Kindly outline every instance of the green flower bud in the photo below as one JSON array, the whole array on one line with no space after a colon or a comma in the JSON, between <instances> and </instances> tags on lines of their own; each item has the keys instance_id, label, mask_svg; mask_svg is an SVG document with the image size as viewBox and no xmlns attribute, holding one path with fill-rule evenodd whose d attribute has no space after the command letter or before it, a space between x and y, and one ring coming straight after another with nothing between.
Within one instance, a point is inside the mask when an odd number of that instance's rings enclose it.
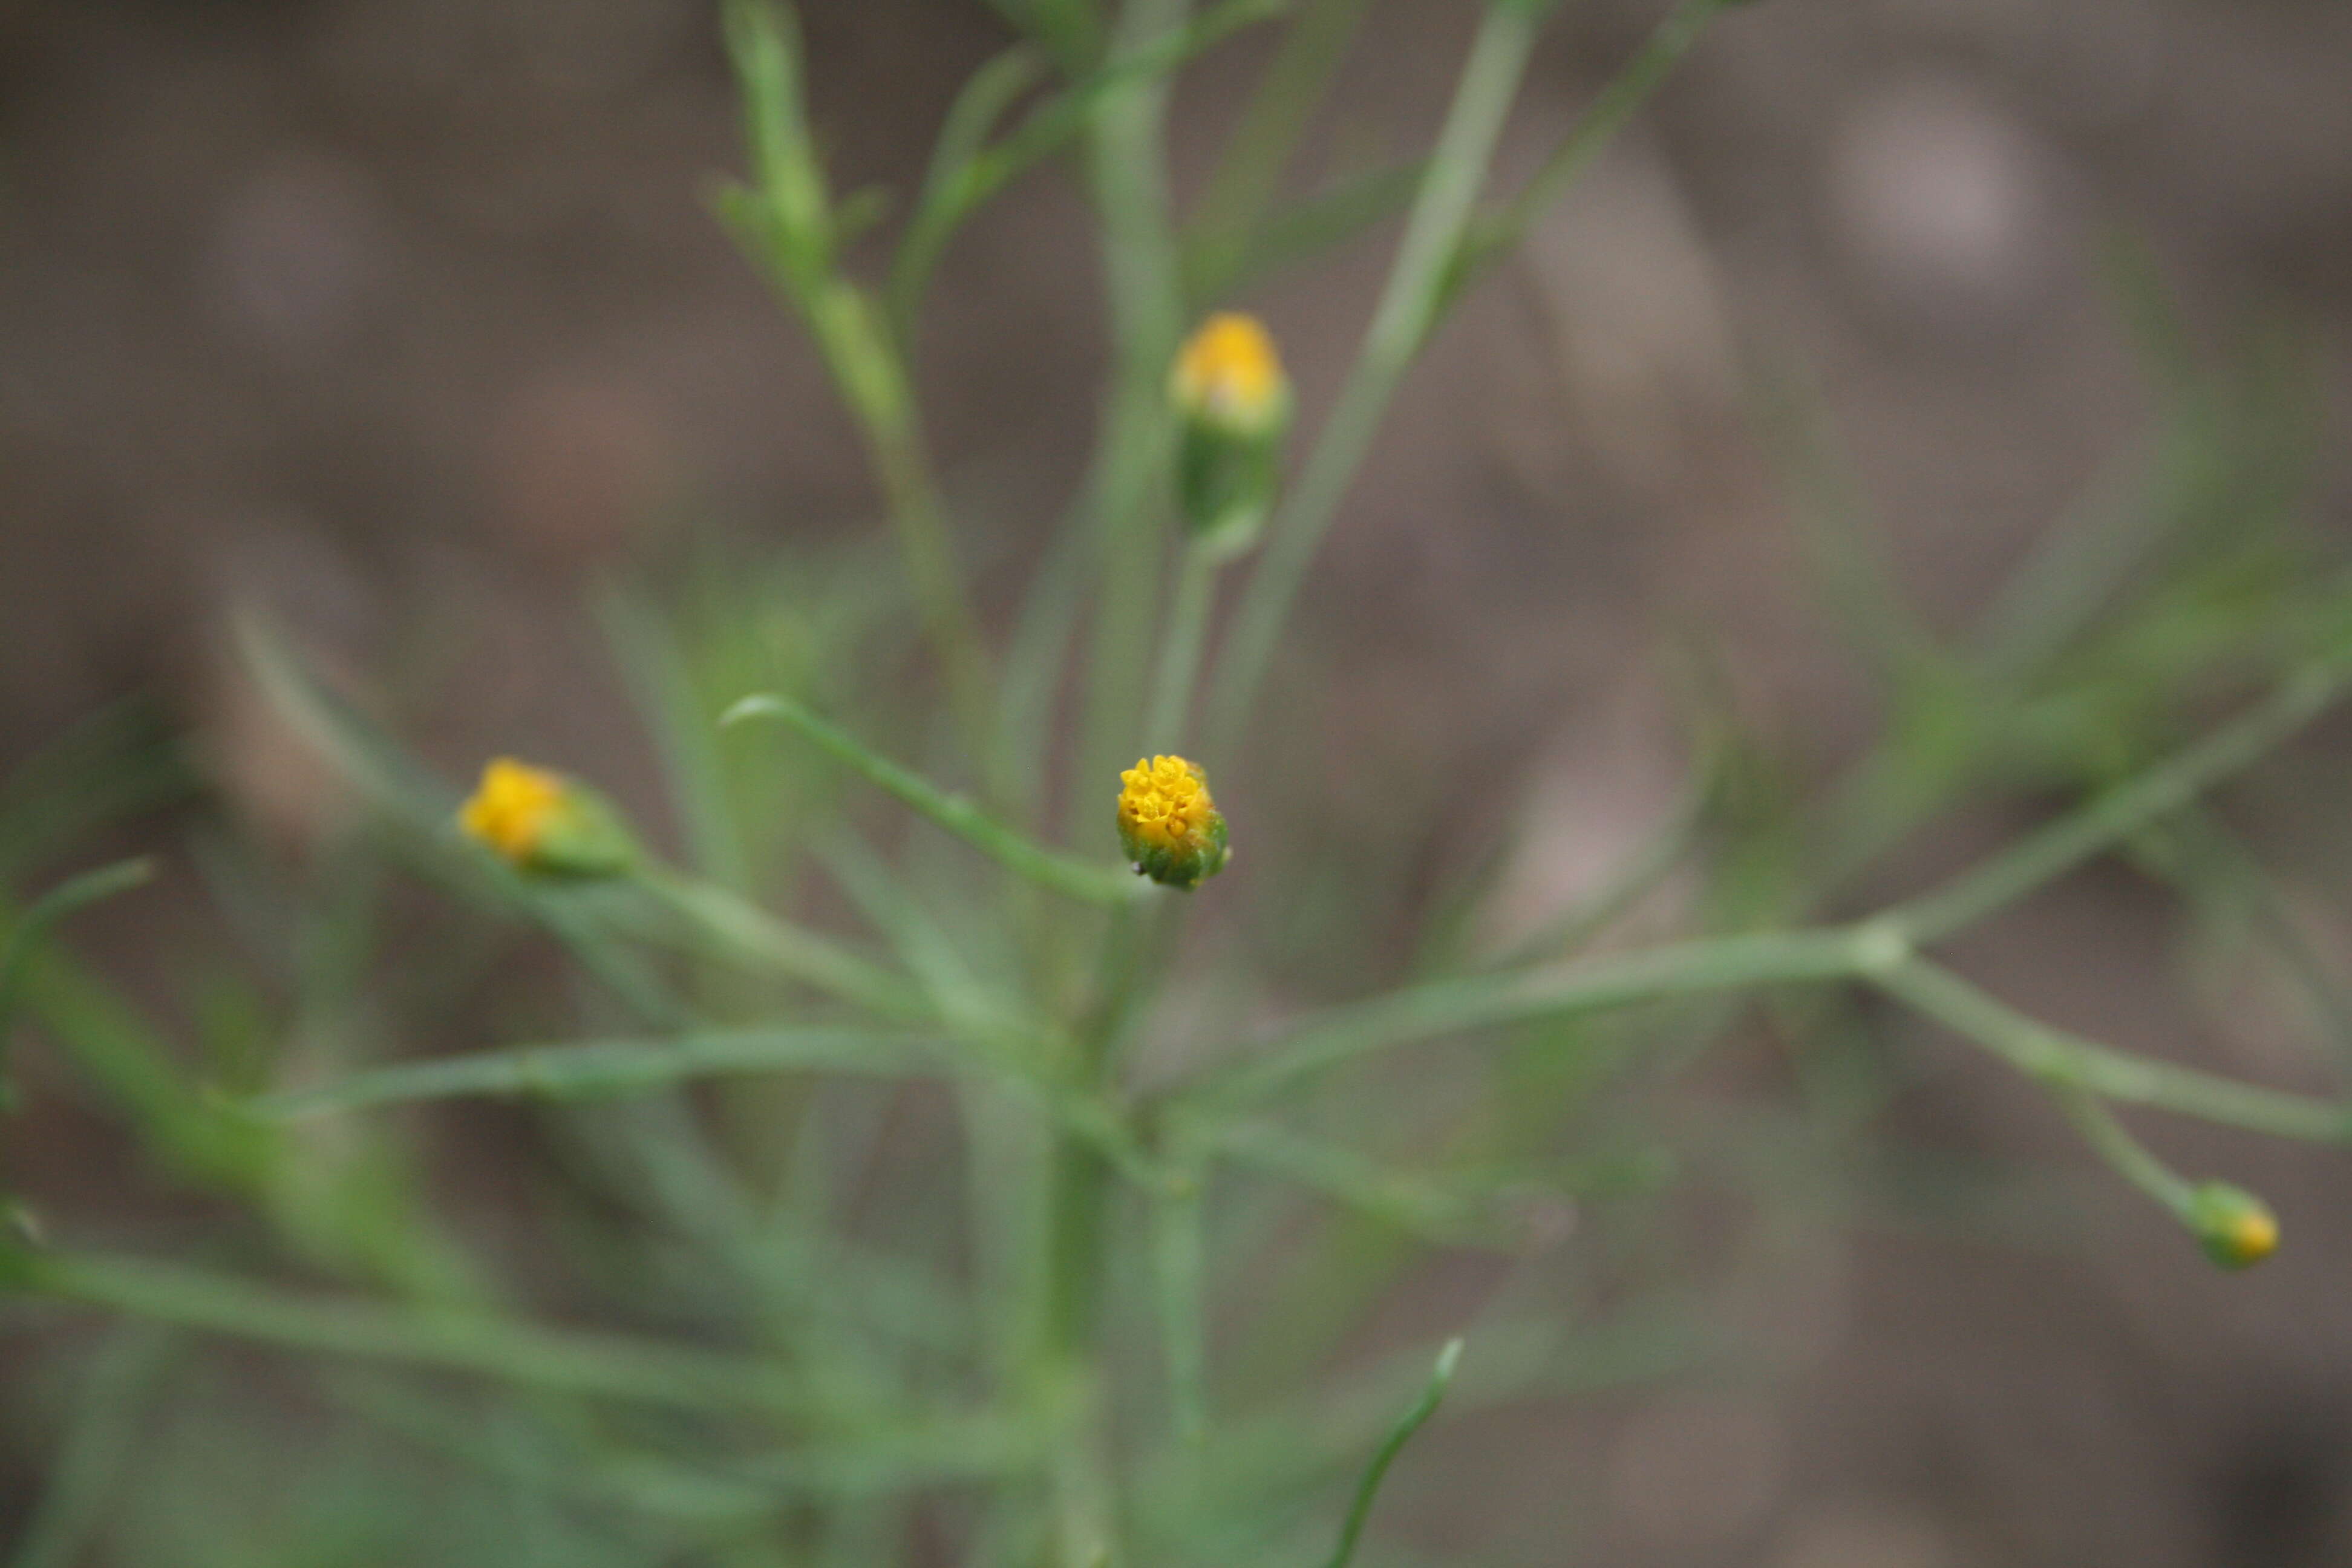
<instances>
[{"instance_id":1,"label":"green flower bud","mask_svg":"<svg viewBox=\"0 0 2352 1568\"><path fill-rule=\"evenodd\" d=\"M2184 1217L2210 1258L2222 1268L2242 1269L2261 1261L2276 1249L2280 1229L2273 1215L2261 1199L2243 1190L2221 1182L2209 1182L2198 1187L2190 1195Z\"/></svg>"},{"instance_id":2,"label":"green flower bud","mask_svg":"<svg viewBox=\"0 0 2352 1568\"><path fill-rule=\"evenodd\" d=\"M462 806L458 818L460 829L518 869L535 874L584 878L609 877L627 871L636 860L636 842L618 812L599 795L567 777L502 757L488 764L478 790Z\"/></svg>"},{"instance_id":3,"label":"green flower bud","mask_svg":"<svg viewBox=\"0 0 2352 1568\"><path fill-rule=\"evenodd\" d=\"M1238 554L1255 544L1279 490L1281 450L1293 411L1289 384L1271 339L1255 317L1225 311L1210 317L1184 344L1171 373L1170 395L1182 420L1178 458L1178 485L1183 513L1194 536L1220 555Z\"/></svg>"}]
</instances>

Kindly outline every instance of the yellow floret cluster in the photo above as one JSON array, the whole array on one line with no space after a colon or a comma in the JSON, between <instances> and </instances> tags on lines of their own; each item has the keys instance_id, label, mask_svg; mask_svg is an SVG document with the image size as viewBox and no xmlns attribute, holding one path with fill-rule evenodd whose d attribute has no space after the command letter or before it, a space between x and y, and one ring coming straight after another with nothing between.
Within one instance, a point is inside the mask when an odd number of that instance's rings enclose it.
<instances>
[{"instance_id":1,"label":"yellow floret cluster","mask_svg":"<svg viewBox=\"0 0 2352 1568\"><path fill-rule=\"evenodd\" d=\"M2256 1211L2244 1214L2236 1218L2226 1234L2228 1250L2233 1261L2248 1264L2268 1258L2276 1248L2279 1238L2279 1228L2275 1218L2268 1213Z\"/></svg>"},{"instance_id":2,"label":"yellow floret cluster","mask_svg":"<svg viewBox=\"0 0 2352 1568\"><path fill-rule=\"evenodd\" d=\"M2214 1260L2229 1268L2246 1268L2269 1257L2277 1247L2280 1234L2277 1221L2267 1208L2251 1200L2214 1218L2203 1238L2206 1250Z\"/></svg>"},{"instance_id":3,"label":"yellow floret cluster","mask_svg":"<svg viewBox=\"0 0 2352 1568\"><path fill-rule=\"evenodd\" d=\"M2266 1205L2252 1194L2221 1182L2208 1182L2199 1186L2189 1197L2185 1216L2210 1258L2221 1267L2243 1269L2274 1253L2280 1239L2280 1225Z\"/></svg>"},{"instance_id":4,"label":"yellow floret cluster","mask_svg":"<svg viewBox=\"0 0 2352 1568\"><path fill-rule=\"evenodd\" d=\"M503 756L488 763L477 792L464 804L458 819L464 831L513 865L527 865L537 856L550 826L564 811L568 783L560 775Z\"/></svg>"},{"instance_id":5,"label":"yellow floret cluster","mask_svg":"<svg viewBox=\"0 0 2352 1568\"><path fill-rule=\"evenodd\" d=\"M569 877L601 877L622 873L635 858L635 842L625 824L599 795L565 775L502 756L487 764L477 790L461 806L457 822L462 831L516 868L530 873Z\"/></svg>"},{"instance_id":6,"label":"yellow floret cluster","mask_svg":"<svg viewBox=\"0 0 2352 1568\"><path fill-rule=\"evenodd\" d=\"M1117 818L1121 845L1139 872L1163 883L1189 889L1222 868L1227 857L1226 826L1210 795L1202 769L1178 755L1160 755L1139 760L1134 768L1123 771Z\"/></svg>"},{"instance_id":7,"label":"yellow floret cluster","mask_svg":"<svg viewBox=\"0 0 2352 1568\"><path fill-rule=\"evenodd\" d=\"M1256 318L1235 311L1212 314L1183 345L1171 374L1171 399L1186 415L1240 431L1254 432L1276 422L1286 410L1289 386L1271 337Z\"/></svg>"},{"instance_id":8,"label":"yellow floret cluster","mask_svg":"<svg viewBox=\"0 0 2352 1568\"><path fill-rule=\"evenodd\" d=\"M1119 799L1120 817L1129 832L1146 842L1173 846L1205 829L1215 807L1198 768L1178 756L1162 755L1140 760L1135 767L1122 772L1123 787Z\"/></svg>"}]
</instances>

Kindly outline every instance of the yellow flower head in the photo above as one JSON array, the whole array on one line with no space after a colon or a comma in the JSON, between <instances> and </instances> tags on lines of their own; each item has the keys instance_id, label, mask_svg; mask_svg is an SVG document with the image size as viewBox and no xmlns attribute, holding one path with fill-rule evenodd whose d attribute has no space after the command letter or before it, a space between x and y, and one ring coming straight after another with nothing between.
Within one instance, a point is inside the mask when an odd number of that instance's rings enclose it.
<instances>
[{"instance_id":1,"label":"yellow flower head","mask_svg":"<svg viewBox=\"0 0 2352 1568\"><path fill-rule=\"evenodd\" d=\"M513 864L528 863L538 847L551 818L561 810L567 785L562 776L502 756L487 764L478 788L461 808L460 825L467 833Z\"/></svg>"},{"instance_id":2,"label":"yellow flower head","mask_svg":"<svg viewBox=\"0 0 2352 1568\"><path fill-rule=\"evenodd\" d=\"M459 810L458 825L465 833L520 870L578 875L608 875L626 868L635 849L627 831L602 799L563 775L501 756L487 764L478 787Z\"/></svg>"},{"instance_id":3,"label":"yellow flower head","mask_svg":"<svg viewBox=\"0 0 2352 1568\"><path fill-rule=\"evenodd\" d=\"M1139 871L1157 881L1190 889L1222 868L1228 858L1226 826L1211 796L1202 768L1179 756L1161 755L1142 760L1121 774L1123 785L1118 803L1118 830L1123 848Z\"/></svg>"},{"instance_id":4,"label":"yellow flower head","mask_svg":"<svg viewBox=\"0 0 2352 1568\"><path fill-rule=\"evenodd\" d=\"M1182 346L1171 374L1171 398L1184 416L1246 437L1271 433L1287 421L1290 400L1289 384L1271 338L1256 317L1236 312L1222 312L1211 315Z\"/></svg>"},{"instance_id":5,"label":"yellow flower head","mask_svg":"<svg viewBox=\"0 0 2352 1568\"><path fill-rule=\"evenodd\" d=\"M2213 1182L2197 1188L2189 1202L2189 1222L2210 1258L2225 1268L2244 1268L2263 1260L2276 1249L2281 1231L2275 1217L2259 1197L2227 1184Z\"/></svg>"}]
</instances>

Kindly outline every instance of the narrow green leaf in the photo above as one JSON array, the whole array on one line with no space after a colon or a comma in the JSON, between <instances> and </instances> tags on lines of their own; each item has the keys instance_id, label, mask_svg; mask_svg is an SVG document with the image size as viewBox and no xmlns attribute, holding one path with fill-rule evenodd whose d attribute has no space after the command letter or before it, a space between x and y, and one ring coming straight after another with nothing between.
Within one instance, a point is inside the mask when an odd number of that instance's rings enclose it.
<instances>
[{"instance_id":1,"label":"narrow green leaf","mask_svg":"<svg viewBox=\"0 0 2352 1568\"><path fill-rule=\"evenodd\" d=\"M551 1328L515 1320L443 1311L420 1311L349 1297L280 1290L225 1275L173 1264L110 1257L0 1249L0 1289L49 1296L195 1330L312 1352L459 1371L499 1381L677 1408L807 1416L813 1405L800 1380L772 1362L604 1332Z\"/></svg>"},{"instance_id":2,"label":"narrow green leaf","mask_svg":"<svg viewBox=\"0 0 2352 1568\"><path fill-rule=\"evenodd\" d=\"M596 615L614 659L626 680L660 758L671 803L691 850L691 861L700 873L731 888L745 889L750 881L748 858L729 803L725 779L693 672L667 621L649 605L614 590L599 596Z\"/></svg>"},{"instance_id":3,"label":"narrow green leaf","mask_svg":"<svg viewBox=\"0 0 2352 1568\"><path fill-rule=\"evenodd\" d=\"M1431 982L1328 1010L1310 1018L1233 1066L1210 1074L1196 1091L1211 1102L1239 1102L1270 1094L1296 1079L1389 1047L1481 1028L1610 1009L1649 1000L1763 984L1834 979L1853 975L1862 961L1854 932L1832 930L1743 935L1669 945L1558 973L1478 976Z\"/></svg>"},{"instance_id":4,"label":"narrow green leaf","mask_svg":"<svg viewBox=\"0 0 2352 1568\"><path fill-rule=\"evenodd\" d=\"M1927 943L1955 933L2116 845L2156 819L2186 805L2211 785L2255 763L2338 700L2352 674L2352 659L2340 656L2304 669L2236 719L2169 759L1928 893L1897 906L1883 917L1910 941Z\"/></svg>"},{"instance_id":5,"label":"narrow green leaf","mask_svg":"<svg viewBox=\"0 0 2352 1568\"><path fill-rule=\"evenodd\" d=\"M1436 1410L1451 1383L1464 1346L1462 1338L1450 1339L1438 1354L1429 1383L1423 1394L1373 1455L1360 1480L1334 1552L1326 1568L1346 1568L1352 1558L1379 1488L1398 1453Z\"/></svg>"},{"instance_id":6,"label":"narrow green leaf","mask_svg":"<svg viewBox=\"0 0 2352 1568\"><path fill-rule=\"evenodd\" d=\"M203 785L176 730L149 703L127 700L98 710L42 747L0 784L0 884L8 883L57 858L76 852L84 837L96 828L190 795Z\"/></svg>"},{"instance_id":7,"label":"narrow green leaf","mask_svg":"<svg viewBox=\"0 0 2352 1568\"><path fill-rule=\"evenodd\" d=\"M701 1078L805 1071L910 1078L949 1072L953 1062L935 1036L821 1027L703 1032L666 1038L621 1038L510 1047L373 1069L313 1088L283 1091L249 1101L248 1110L268 1120L283 1121L425 1100L478 1097L579 1099L624 1095Z\"/></svg>"},{"instance_id":8,"label":"narrow green leaf","mask_svg":"<svg viewBox=\"0 0 2352 1568\"><path fill-rule=\"evenodd\" d=\"M938 1014L950 1019L1005 1017L1012 1010L976 977L949 935L921 901L912 895L896 871L849 826L835 822L814 848L814 856L870 924L888 940L904 965L919 982Z\"/></svg>"},{"instance_id":9,"label":"narrow green leaf","mask_svg":"<svg viewBox=\"0 0 2352 1568\"><path fill-rule=\"evenodd\" d=\"M1559 198L1664 80L1717 16L1738 0L1680 0L1629 63L1605 87L1516 197L1496 213L1481 217L1463 234L1442 290L1448 300L1458 294L1468 282L1515 246L1531 222Z\"/></svg>"},{"instance_id":10,"label":"narrow green leaf","mask_svg":"<svg viewBox=\"0 0 2352 1568\"><path fill-rule=\"evenodd\" d=\"M1330 251L1407 207L1426 174L1425 160L1370 168L1343 178L1304 200L1286 205L1264 221L1240 248L1217 252L1192 264L1187 290L1205 301L1234 296L1294 265Z\"/></svg>"},{"instance_id":11,"label":"narrow green leaf","mask_svg":"<svg viewBox=\"0 0 2352 1568\"><path fill-rule=\"evenodd\" d=\"M1871 975L1880 988L1988 1049L2032 1079L2076 1088L2109 1100L2142 1105L2277 1136L2328 1142L2352 1142L2352 1106L2256 1086L2125 1052L2050 1026L2014 1009L1937 965L1916 958Z\"/></svg>"},{"instance_id":12,"label":"narrow green leaf","mask_svg":"<svg viewBox=\"0 0 2352 1568\"><path fill-rule=\"evenodd\" d=\"M924 1000L900 976L825 936L773 915L730 889L652 866L640 866L635 879L637 886L683 919L700 938L712 941L742 959L886 1016L903 1018L928 1016Z\"/></svg>"},{"instance_id":13,"label":"narrow green leaf","mask_svg":"<svg viewBox=\"0 0 2352 1568\"><path fill-rule=\"evenodd\" d=\"M19 994L26 1014L37 1021L55 1047L131 1119L140 1146L179 1174L207 1184L250 1194L263 1180L275 1153L266 1130L229 1114L184 1081L170 1045L153 1022L126 1000L121 989L89 973L56 949L31 951L24 964Z\"/></svg>"},{"instance_id":14,"label":"narrow green leaf","mask_svg":"<svg viewBox=\"0 0 2352 1568\"><path fill-rule=\"evenodd\" d=\"M814 279L830 267L834 246L833 223L824 172L806 125L799 25L793 9L754 0L729 0L722 13L726 40L744 107L745 126L758 196L766 209L772 258L795 279Z\"/></svg>"},{"instance_id":15,"label":"narrow green leaf","mask_svg":"<svg viewBox=\"0 0 2352 1568\"><path fill-rule=\"evenodd\" d=\"M894 320L903 344L911 345L920 296L938 257L970 205L970 187L975 178L973 166L992 130L1015 101L1040 81L1050 66L1036 49L1024 45L1008 49L984 64L964 84L945 117L904 238L895 258L890 286Z\"/></svg>"},{"instance_id":16,"label":"narrow green leaf","mask_svg":"<svg viewBox=\"0 0 2352 1568\"><path fill-rule=\"evenodd\" d=\"M776 719L877 785L1013 870L1067 896L1107 906L1123 905L1142 897L1149 886L1123 868L1079 858L1037 844L990 816L968 798L946 793L915 773L871 751L844 731L821 719L799 702L776 693L748 696L729 708L719 720L722 728L756 718Z\"/></svg>"},{"instance_id":17,"label":"narrow green leaf","mask_svg":"<svg viewBox=\"0 0 2352 1568\"><path fill-rule=\"evenodd\" d=\"M1172 1432L1179 1443L1196 1444L1206 1438L1209 1420L1205 1307L1206 1275L1202 1226L1203 1197L1195 1173L1177 1190L1153 1194L1150 1201L1153 1268Z\"/></svg>"},{"instance_id":18,"label":"narrow green leaf","mask_svg":"<svg viewBox=\"0 0 2352 1568\"><path fill-rule=\"evenodd\" d=\"M1262 225L1301 136L1327 96L1333 77L1367 8L1367 0L1308 0L1284 31L1282 44L1258 80L1193 211L1185 238L1183 268L1189 296L1196 304L1212 300L1234 287L1244 266L1241 258L1263 242Z\"/></svg>"},{"instance_id":19,"label":"narrow green leaf","mask_svg":"<svg viewBox=\"0 0 2352 1568\"><path fill-rule=\"evenodd\" d=\"M1758 357L1748 366L1747 398L1780 487L1792 505L1815 591L1851 646L1891 692L1890 704L1899 711L1924 705L1929 695L1927 682L1948 661L1898 579L1858 476L1836 439L1826 403L1796 366Z\"/></svg>"},{"instance_id":20,"label":"narrow green leaf","mask_svg":"<svg viewBox=\"0 0 2352 1568\"><path fill-rule=\"evenodd\" d=\"M1186 26L1094 72L1036 107L996 143L973 149L947 170L937 161L895 263L892 286L894 308L901 321L910 320L930 271L957 227L1010 182L1071 142L1086 126L1102 97L1129 81L1166 73L1232 33L1284 14L1289 0L1225 0ZM1013 69L1006 65L1003 77L989 83L989 94L970 109L974 121L1000 97L1007 103L1018 94L1007 89ZM951 123L960 135L968 128Z\"/></svg>"},{"instance_id":21,"label":"narrow green leaf","mask_svg":"<svg viewBox=\"0 0 2352 1568\"><path fill-rule=\"evenodd\" d=\"M7 1568L70 1568L86 1558L103 1532L133 1474L133 1461L158 1390L184 1347L180 1335L142 1322L116 1331L92 1359L75 1411L36 1509L27 1517Z\"/></svg>"},{"instance_id":22,"label":"narrow green leaf","mask_svg":"<svg viewBox=\"0 0 2352 1568\"><path fill-rule=\"evenodd\" d=\"M1219 1152L1236 1163L1299 1184L1367 1215L1420 1237L1447 1244L1507 1246L1517 1239L1497 1220L1492 1197L1418 1176L1344 1147L1256 1120L1223 1126L1216 1132Z\"/></svg>"},{"instance_id":23,"label":"narrow green leaf","mask_svg":"<svg viewBox=\"0 0 2352 1568\"><path fill-rule=\"evenodd\" d=\"M30 956L53 927L76 911L151 880L156 868L151 859L140 858L121 862L76 876L54 888L28 906L0 943L0 1068L5 1068L14 1012ZM5 1102L5 1086L0 1083L0 1102Z\"/></svg>"},{"instance_id":24,"label":"narrow green leaf","mask_svg":"<svg viewBox=\"0 0 2352 1568\"><path fill-rule=\"evenodd\" d=\"M509 1411L507 1428L487 1427L478 1398L452 1396L405 1376L339 1369L320 1378L324 1395L352 1415L467 1468L541 1487L601 1510L621 1508L699 1525L736 1523L773 1516L778 1502L772 1489L729 1480L656 1454L629 1451L590 1441L587 1434L527 1425L522 1411Z\"/></svg>"}]
</instances>

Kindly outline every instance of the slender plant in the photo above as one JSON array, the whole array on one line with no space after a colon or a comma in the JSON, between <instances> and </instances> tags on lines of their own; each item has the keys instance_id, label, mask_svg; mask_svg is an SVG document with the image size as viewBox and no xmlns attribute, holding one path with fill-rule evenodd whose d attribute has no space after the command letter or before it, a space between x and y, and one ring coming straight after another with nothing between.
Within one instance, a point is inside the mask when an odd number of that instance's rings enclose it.
<instances>
[{"instance_id":1,"label":"slender plant","mask_svg":"<svg viewBox=\"0 0 2352 1568\"><path fill-rule=\"evenodd\" d=\"M2352 592L2307 572L2262 602L2262 635L2222 643L2191 613L2245 564L2156 550L2158 531L2197 537L2199 507L2244 520L2248 476L2275 472L2261 390L2178 383L2168 448L2198 487L2158 528L2094 520L2061 531L1994 607L1981 648L1947 647L1869 614L1897 723L1814 823L1773 809L1754 750L1721 734L1666 828L1599 899L1500 955L1434 933L1403 983L1302 1009L1228 966L1218 1002L1181 968L1186 911L1237 896L1227 865L1267 851L1227 822L1266 675L1402 382L1446 315L1702 37L1728 0L1683 0L1519 189L1498 192L1495 156L1550 8L1532 0L1485 4L1427 155L1287 205L1276 193L1365 8L1356 0L1001 0L1020 37L957 96L881 269L861 265L888 202L833 189L803 86L811 65L789 8L724 0L748 157L716 213L813 342L862 438L943 725L892 724L817 667L781 674L622 602L605 618L672 783L689 856L675 863L587 781L500 758L463 797L326 684L257 616L237 632L249 667L282 710L375 809L367 866L392 857L493 919L474 930L495 973L499 930L536 928L577 959L581 1032L415 1060L289 1049L241 1081L193 1084L159 1031L56 948L64 918L145 878L142 862L73 878L4 921L0 1030L29 1018L103 1089L179 1178L250 1208L310 1284L271 1283L249 1259L142 1258L26 1225L0 1244L0 1289L149 1324L106 1352L26 1563L64 1564L104 1521L94 1503L183 1335L225 1336L316 1356L335 1406L505 1479L570 1562L873 1563L903 1557L916 1522L973 1564L1351 1561L1388 1467L1460 1373L1471 1404L1685 1364L1689 1315L1660 1291L1626 1322L1588 1326L1587 1300L1537 1297L1447 1342L1415 1403L1428 1351L1316 1391L1264 1365L1323 1363L1276 1311L1236 1328L1219 1287L1278 1237L1302 1191L1365 1226L1298 1262L1305 1310L1332 1331L1401 1271L1395 1240L1515 1248L1574 1201L1655 1188L1655 1166L1593 1130L1583 1165L1545 1150L1563 1107L1592 1111L1605 1064L1704 1047L1759 1003L1785 1031L1829 1039L1861 994L1937 1025L2042 1089L2088 1148L2232 1269L2271 1253L2281 1227L2252 1194L2177 1173L2118 1118L2151 1110L2282 1138L2352 1142L2352 1106L2141 1055L2042 1023L1962 977L1938 950L2100 857L2141 856L2192 893L2271 910L2273 883L2200 804L2335 703L2352 677ZM964 221L1024 174L1061 160L1097 215L1111 348L1094 453L1066 524L1008 616L991 615L926 434L916 374L926 300ZM542 1107L588 1181L668 1239L608 1268L642 1283L688 1250L729 1292L625 1292L606 1328L562 1322L438 1212L404 1109L477 1099ZM1297 408L1274 333L1231 300L1260 270L1396 213L1402 226L1352 363L1291 471ZM1937 887L1845 919L1857 873L1946 805L1983 789L2071 796L2069 807ZM1176 74L1236 30L1286 29L1224 162L1188 222L1171 198L1165 124ZM954 1124L956 1203L902 1205L954 1235L866 1235L843 1218L842 1171L885 1188L906 1145L877 1110L916 1096ZM1496 1093L1434 1165L1373 1151L1400 1113L1387 1085L1416 1049L1491 1061ZM1705 861L1717 894L1674 941L1591 951L1675 868ZM2237 713L2185 745L2137 693L2188 698L2213 668L2260 679ZM1854 533L1823 526L1832 583L1891 605ZM761 823L789 815L795 896L760 897ZM360 952L375 884L349 868L317 895ZM1785 422L1800 506L1836 489L1801 416ZM1810 832L1811 880L1770 868ZM626 1520L610 1533L562 1525L578 1508ZM2148 561L2168 561L2135 600L2113 590ZM107 771L130 778L138 746L109 740ZM887 854L861 824L906 812Z\"/></svg>"}]
</instances>

